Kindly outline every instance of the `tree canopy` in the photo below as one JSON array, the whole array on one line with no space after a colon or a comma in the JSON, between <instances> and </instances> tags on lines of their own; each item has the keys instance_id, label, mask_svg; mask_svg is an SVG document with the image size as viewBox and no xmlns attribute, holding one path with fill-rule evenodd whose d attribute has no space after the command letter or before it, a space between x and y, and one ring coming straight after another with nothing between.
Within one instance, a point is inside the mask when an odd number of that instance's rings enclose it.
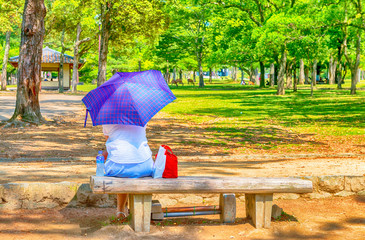
<instances>
[{"instance_id":1,"label":"tree canopy","mask_svg":"<svg viewBox=\"0 0 365 240\"><path fill-rule=\"evenodd\" d=\"M210 72L216 69L232 67L239 68L250 76L249 80L256 83L255 76L259 82L260 87L265 87L265 79L270 67L275 68L272 78L278 86L278 94L285 94L285 88L293 87L292 80L296 84L298 80L290 76L300 70L315 84L318 77L329 79L331 83L337 82L340 89L346 73L351 73L353 83L351 93L355 94L359 70L363 65L362 57L363 51L362 37L365 27L363 7L365 0L248 0L244 1L232 0L223 1L191 0L170 0L166 1L150 0L136 1L82 0L44 0L48 13L45 19L46 30L44 44L66 54L75 55L85 63L79 74L82 82L91 82L97 79L99 85L103 83L116 71L140 71L150 69L158 69L165 73L167 82L172 71L199 72L199 87L205 87L203 72ZM24 0L16 0L12 1L0 0L0 41L4 43L0 49L0 53L5 54L6 31L11 31L10 46L10 58L19 52L20 23ZM7 72L15 71L11 66L7 66ZM73 78L78 78L76 73Z\"/></svg>"}]
</instances>

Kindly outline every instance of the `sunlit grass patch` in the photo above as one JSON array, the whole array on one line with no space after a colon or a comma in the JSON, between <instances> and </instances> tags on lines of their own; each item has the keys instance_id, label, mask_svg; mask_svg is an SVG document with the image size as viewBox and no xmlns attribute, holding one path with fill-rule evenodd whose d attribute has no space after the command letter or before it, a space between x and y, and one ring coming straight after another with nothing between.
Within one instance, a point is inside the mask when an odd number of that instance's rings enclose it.
<instances>
[{"instance_id":1,"label":"sunlit grass patch","mask_svg":"<svg viewBox=\"0 0 365 240\"><path fill-rule=\"evenodd\" d=\"M285 150L286 152L297 151L298 147L302 147L306 152L312 152L322 144L320 139L331 137L364 135L365 123L365 91L358 91L357 95L350 95L348 90L316 90L312 97L309 90L299 90L295 93L288 89L285 96L276 96L276 89L250 89L240 86L225 88L215 85L203 89L183 87L172 89L178 100L161 110L171 117L204 129L214 141L203 140L198 143L202 145L221 145L232 146L238 144L243 147L249 147L252 151L256 149L269 150Z\"/></svg>"},{"instance_id":2,"label":"sunlit grass patch","mask_svg":"<svg viewBox=\"0 0 365 240\"><path fill-rule=\"evenodd\" d=\"M85 84L83 85L79 85L77 86L77 90L83 92L88 92L96 88L98 86L95 84Z\"/></svg>"},{"instance_id":3,"label":"sunlit grass patch","mask_svg":"<svg viewBox=\"0 0 365 240\"><path fill-rule=\"evenodd\" d=\"M211 84L206 84L205 88L200 88L196 85L170 86L177 99L161 110L164 116L171 118L188 125L197 131L204 129L204 136L200 136L200 140L196 139L196 132L187 135L182 144L201 146L234 147L248 147L254 151L258 149L271 151L275 150L296 151L300 146L308 152L313 151L322 144L321 141L330 137L348 137L365 135L365 90L358 90L356 95L350 95L349 89L337 90L335 85L320 84L316 86L312 97L309 85L299 85L297 93L287 89L285 95L277 96L275 88L267 88L261 89L257 86L240 85L239 82L231 82L227 79L223 80L216 80ZM87 92L93 89L96 85L85 84L78 86L78 90ZM350 82L346 81L344 88L350 88ZM365 87L365 83L360 83L357 88Z\"/></svg>"}]
</instances>

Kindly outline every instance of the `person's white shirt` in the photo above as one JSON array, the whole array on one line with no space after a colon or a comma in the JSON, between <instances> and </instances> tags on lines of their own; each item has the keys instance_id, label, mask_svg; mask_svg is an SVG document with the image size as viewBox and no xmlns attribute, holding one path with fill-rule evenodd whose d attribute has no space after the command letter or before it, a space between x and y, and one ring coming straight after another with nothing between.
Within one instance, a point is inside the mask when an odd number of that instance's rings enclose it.
<instances>
[{"instance_id":1,"label":"person's white shirt","mask_svg":"<svg viewBox=\"0 0 365 240\"><path fill-rule=\"evenodd\" d=\"M106 142L106 146L108 154L107 160L112 161L116 163L141 163L146 161L152 157L152 153L148 145L146 135L146 127L143 127L131 125L112 124L103 125L103 132L105 136L108 136L108 140Z\"/></svg>"}]
</instances>

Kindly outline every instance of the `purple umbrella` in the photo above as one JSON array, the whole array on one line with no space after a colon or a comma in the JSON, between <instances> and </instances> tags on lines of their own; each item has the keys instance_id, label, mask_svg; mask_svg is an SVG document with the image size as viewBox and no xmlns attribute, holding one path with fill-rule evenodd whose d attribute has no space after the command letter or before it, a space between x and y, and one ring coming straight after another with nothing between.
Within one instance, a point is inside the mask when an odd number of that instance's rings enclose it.
<instances>
[{"instance_id":1,"label":"purple umbrella","mask_svg":"<svg viewBox=\"0 0 365 240\"><path fill-rule=\"evenodd\" d=\"M139 72L119 72L115 74L106 82L97 88L89 92L82 100L91 116L93 126L107 124L119 124L145 126L150 119L160 110L176 98L167 85L160 71L154 70ZM86 117L85 124L86 126Z\"/></svg>"}]
</instances>

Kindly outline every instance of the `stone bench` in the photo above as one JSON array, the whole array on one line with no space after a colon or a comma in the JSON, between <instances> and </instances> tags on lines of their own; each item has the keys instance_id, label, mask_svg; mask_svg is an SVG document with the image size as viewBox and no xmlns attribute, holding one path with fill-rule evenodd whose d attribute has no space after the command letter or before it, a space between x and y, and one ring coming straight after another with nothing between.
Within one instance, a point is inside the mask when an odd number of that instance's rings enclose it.
<instances>
[{"instance_id":1,"label":"stone bench","mask_svg":"<svg viewBox=\"0 0 365 240\"><path fill-rule=\"evenodd\" d=\"M274 193L309 193L313 191L312 182L308 180L303 180L295 178L254 178L232 177L181 177L174 179L162 179L142 178L136 179L124 178L102 177L91 176L90 183L93 192L99 194L129 194L129 206L131 217L131 227L137 232L149 232L150 228L152 194L181 193L215 193L220 194L220 201L221 219L226 222L235 217L235 204L229 194L232 193L245 193L246 216L252 219L253 223L256 228L269 228L271 222L272 202Z\"/></svg>"}]
</instances>

